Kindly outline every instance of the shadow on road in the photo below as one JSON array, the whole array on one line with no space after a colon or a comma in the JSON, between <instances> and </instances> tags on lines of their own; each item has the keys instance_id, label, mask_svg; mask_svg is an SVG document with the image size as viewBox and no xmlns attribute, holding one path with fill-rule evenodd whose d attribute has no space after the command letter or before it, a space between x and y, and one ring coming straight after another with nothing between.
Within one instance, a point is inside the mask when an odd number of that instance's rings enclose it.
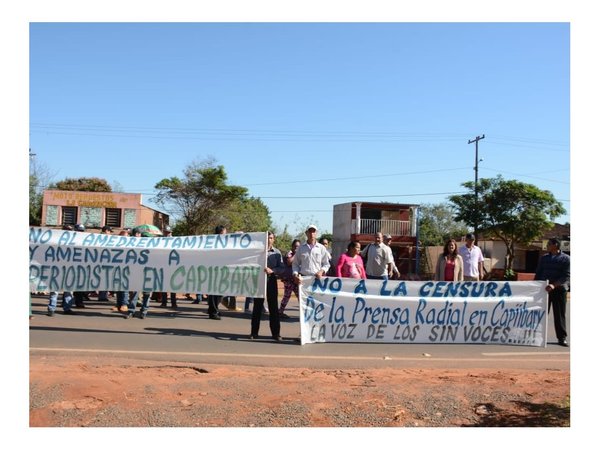
<instances>
[{"instance_id":1,"label":"shadow on road","mask_svg":"<svg viewBox=\"0 0 600 450\"><path fill-rule=\"evenodd\" d=\"M218 340L233 341L246 341L256 343L273 343L277 341L268 336L261 337L251 340L247 334L243 334L220 332L210 332L199 330L194 330L174 328L146 328L146 330L153 331L164 335L185 336L196 336L211 337ZM298 339L294 338L284 338L277 343L282 344L288 344L298 345L299 343Z\"/></svg>"},{"instance_id":2,"label":"shadow on road","mask_svg":"<svg viewBox=\"0 0 600 450\"><path fill-rule=\"evenodd\" d=\"M191 337L189 336L210 337L217 340L230 341L246 341L256 343L274 343L275 341L270 337L266 336L251 340L247 334L230 333L219 331L211 332L199 330L178 328L168 328L146 327L143 331L135 330L113 330L105 329L57 327L52 326L35 326L31 325L29 330L46 331L86 333L120 334L155 335L165 335ZM284 338L278 344L288 344L298 345L299 341L295 338Z\"/></svg>"}]
</instances>

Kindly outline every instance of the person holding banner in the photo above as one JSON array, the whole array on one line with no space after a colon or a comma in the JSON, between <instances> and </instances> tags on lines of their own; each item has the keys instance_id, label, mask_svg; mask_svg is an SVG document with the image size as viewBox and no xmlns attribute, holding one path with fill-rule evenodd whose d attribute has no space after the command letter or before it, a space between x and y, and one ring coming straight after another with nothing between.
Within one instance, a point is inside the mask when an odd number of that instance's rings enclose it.
<instances>
[{"instance_id":1,"label":"person holding banner","mask_svg":"<svg viewBox=\"0 0 600 450\"><path fill-rule=\"evenodd\" d=\"M317 242L316 235L318 231L316 225L309 225L305 232L307 239L305 243L300 246L293 260L292 267L293 277L296 284L300 284L303 276L314 276L320 279L327 273L330 267L330 256L326 247Z\"/></svg>"},{"instance_id":2,"label":"person holding banner","mask_svg":"<svg viewBox=\"0 0 600 450\"><path fill-rule=\"evenodd\" d=\"M454 239L450 239L445 244L443 253L439 256L435 273L435 280L442 281L464 281L464 276L463 259L458 253L458 247L456 242Z\"/></svg>"},{"instance_id":3,"label":"person holding banner","mask_svg":"<svg viewBox=\"0 0 600 450\"><path fill-rule=\"evenodd\" d=\"M544 255L539 262L534 279L547 281L546 291L548 292L548 309L552 308L554 319L554 326L559 345L568 347L567 339L566 320L567 291L570 281L570 257L562 252L560 248L561 244L559 240L555 238L550 238L547 243L548 254Z\"/></svg>"},{"instance_id":4,"label":"person holding banner","mask_svg":"<svg viewBox=\"0 0 600 450\"><path fill-rule=\"evenodd\" d=\"M273 246L275 238L274 233L268 231L267 267L264 270L267 275L267 284L266 289L267 301L269 312L269 324L272 338L278 341L282 340L280 333L280 322L279 315L276 313L277 309L277 299L278 293L277 276L283 274L285 268L281 252ZM257 339L263 312L264 298L254 298L251 323L251 332L250 339Z\"/></svg>"},{"instance_id":5,"label":"person holding banner","mask_svg":"<svg viewBox=\"0 0 600 450\"><path fill-rule=\"evenodd\" d=\"M343 254L339 257L336 269L336 276L339 278L345 278L366 279L366 274L362 258L360 254L361 248L361 244L357 241L352 241L347 247L347 252Z\"/></svg>"}]
</instances>

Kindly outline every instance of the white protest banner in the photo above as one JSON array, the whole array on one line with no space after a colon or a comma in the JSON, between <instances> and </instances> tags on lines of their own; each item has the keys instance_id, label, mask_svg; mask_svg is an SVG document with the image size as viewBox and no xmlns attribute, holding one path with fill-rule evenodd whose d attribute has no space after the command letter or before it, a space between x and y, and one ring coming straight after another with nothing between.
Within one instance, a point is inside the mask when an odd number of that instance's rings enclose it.
<instances>
[{"instance_id":1,"label":"white protest banner","mask_svg":"<svg viewBox=\"0 0 600 450\"><path fill-rule=\"evenodd\" d=\"M547 337L547 297L545 281L512 282L461 282L362 280L347 278L308 278L303 279L300 289L301 344L321 342L449 343L499 344L533 346L545 346Z\"/></svg>"},{"instance_id":2,"label":"white protest banner","mask_svg":"<svg viewBox=\"0 0 600 450\"><path fill-rule=\"evenodd\" d=\"M178 237L131 237L31 227L29 238L30 265L29 269L30 291L107 291L185 292L220 295L264 297L266 281L264 270L266 263L267 233L238 233L219 235L205 235Z\"/></svg>"}]
</instances>

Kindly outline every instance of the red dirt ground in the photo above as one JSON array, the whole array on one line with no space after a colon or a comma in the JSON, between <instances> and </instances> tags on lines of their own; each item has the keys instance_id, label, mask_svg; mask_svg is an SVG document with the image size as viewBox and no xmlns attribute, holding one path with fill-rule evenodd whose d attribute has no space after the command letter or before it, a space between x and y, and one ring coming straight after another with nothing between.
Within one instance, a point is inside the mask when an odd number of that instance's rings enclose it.
<instances>
[{"instance_id":1,"label":"red dirt ground","mask_svg":"<svg viewBox=\"0 0 600 450\"><path fill-rule=\"evenodd\" d=\"M221 366L141 361L101 357L57 357L31 356L30 361L30 426L35 427L387 427L570 426L570 372L557 370L489 370L419 369L325 370L238 366Z\"/></svg>"}]
</instances>

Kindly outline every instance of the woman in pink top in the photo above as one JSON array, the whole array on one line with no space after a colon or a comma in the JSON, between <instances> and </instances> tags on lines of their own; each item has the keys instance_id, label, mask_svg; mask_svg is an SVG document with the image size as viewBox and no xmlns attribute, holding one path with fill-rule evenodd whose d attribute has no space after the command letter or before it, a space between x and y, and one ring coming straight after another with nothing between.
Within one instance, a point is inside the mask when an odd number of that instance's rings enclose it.
<instances>
[{"instance_id":1,"label":"woman in pink top","mask_svg":"<svg viewBox=\"0 0 600 450\"><path fill-rule=\"evenodd\" d=\"M336 271L336 276L346 278L359 278L366 279L366 274L362 258L360 254L361 248L361 244L356 241L352 241L347 248L347 252L341 255L338 261Z\"/></svg>"},{"instance_id":2,"label":"woman in pink top","mask_svg":"<svg viewBox=\"0 0 600 450\"><path fill-rule=\"evenodd\" d=\"M454 239L450 239L445 244L443 253L439 257L436 267L435 280L444 281L464 281L463 266L463 262L462 258L457 251L457 244Z\"/></svg>"}]
</instances>

